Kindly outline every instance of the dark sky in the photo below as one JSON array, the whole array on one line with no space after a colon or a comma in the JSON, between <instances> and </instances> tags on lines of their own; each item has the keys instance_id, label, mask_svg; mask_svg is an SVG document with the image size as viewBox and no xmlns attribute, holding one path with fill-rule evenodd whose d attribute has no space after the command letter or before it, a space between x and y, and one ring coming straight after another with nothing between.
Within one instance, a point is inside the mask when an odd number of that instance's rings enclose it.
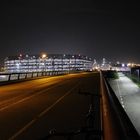
<instances>
[{"instance_id":1,"label":"dark sky","mask_svg":"<svg viewBox=\"0 0 140 140\"><path fill-rule=\"evenodd\" d=\"M104 57L110 61L114 61L133 62L140 63L140 5L131 1L131 3L127 2L119 1L108 2L104 0L104 2L97 0L8 0L4 0L6 1L0 4L0 63L2 63L3 59L7 56L23 54L39 54L43 52L50 53L80 54L87 55L98 60L104 58Z\"/></svg>"}]
</instances>

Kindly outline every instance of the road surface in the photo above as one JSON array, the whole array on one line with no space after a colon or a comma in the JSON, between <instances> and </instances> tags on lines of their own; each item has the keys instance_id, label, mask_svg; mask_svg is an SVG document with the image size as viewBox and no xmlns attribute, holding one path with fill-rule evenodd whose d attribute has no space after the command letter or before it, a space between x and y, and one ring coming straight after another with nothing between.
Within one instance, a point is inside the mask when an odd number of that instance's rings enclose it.
<instances>
[{"instance_id":1,"label":"road surface","mask_svg":"<svg viewBox=\"0 0 140 140\"><path fill-rule=\"evenodd\" d=\"M100 87L99 77L99 73L83 73L79 74L71 74L62 76L58 76L28 81L2 86L0 88L0 140L37 140L47 135L50 129L55 129L58 131L62 131L66 132L76 130L81 127L86 126L86 113L88 112L90 100L90 97L79 94L79 90L94 93L99 93ZM97 127L100 126L100 117L97 117Z\"/></svg>"},{"instance_id":2,"label":"road surface","mask_svg":"<svg viewBox=\"0 0 140 140\"><path fill-rule=\"evenodd\" d=\"M126 76L121 73L119 73L119 79L113 80L110 81L110 83L115 93L119 100L122 105L122 106L128 115L133 124L140 135L140 88L128 78Z\"/></svg>"}]
</instances>

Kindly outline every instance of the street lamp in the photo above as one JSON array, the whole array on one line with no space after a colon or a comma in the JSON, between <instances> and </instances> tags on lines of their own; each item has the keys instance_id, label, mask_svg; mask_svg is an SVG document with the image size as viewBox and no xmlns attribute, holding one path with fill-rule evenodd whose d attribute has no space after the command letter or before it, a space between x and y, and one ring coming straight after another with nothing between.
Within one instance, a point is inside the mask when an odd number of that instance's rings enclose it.
<instances>
[{"instance_id":1,"label":"street lamp","mask_svg":"<svg viewBox=\"0 0 140 140\"><path fill-rule=\"evenodd\" d=\"M46 54L42 54L42 59L44 59L48 56Z\"/></svg>"},{"instance_id":2,"label":"street lamp","mask_svg":"<svg viewBox=\"0 0 140 140\"><path fill-rule=\"evenodd\" d=\"M44 71L46 71L46 60L47 56L44 52L41 57L43 59L44 65Z\"/></svg>"}]
</instances>

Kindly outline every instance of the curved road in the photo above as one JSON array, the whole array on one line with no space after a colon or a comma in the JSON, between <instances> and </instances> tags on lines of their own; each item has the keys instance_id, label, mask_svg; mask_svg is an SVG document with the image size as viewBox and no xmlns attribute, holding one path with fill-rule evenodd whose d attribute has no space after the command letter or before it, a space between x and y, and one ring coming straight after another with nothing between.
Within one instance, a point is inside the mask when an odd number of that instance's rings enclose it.
<instances>
[{"instance_id":1,"label":"curved road","mask_svg":"<svg viewBox=\"0 0 140 140\"><path fill-rule=\"evenodd\" d=\"M17 83L9 85L1 86L0 89L0 140L36 140L46 136L50 129L55 129L59 131L67 131L76 130L81 127L86 125L85 117L89 107L90 97L78 94L79 90L91 92L95 93L99 93L100 86L99 83L99 73L82 73L80 74L73 74L39 79Z\"/></svg>"}]
</instances>

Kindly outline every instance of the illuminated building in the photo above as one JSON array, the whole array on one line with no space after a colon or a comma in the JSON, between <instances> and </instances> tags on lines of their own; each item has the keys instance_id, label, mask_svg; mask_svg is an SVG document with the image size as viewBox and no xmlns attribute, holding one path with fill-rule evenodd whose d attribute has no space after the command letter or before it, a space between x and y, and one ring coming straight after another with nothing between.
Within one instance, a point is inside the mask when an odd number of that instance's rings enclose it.
<instances>
[{"instance_id":1,"label":"illuminated building","mask_svg":"<svg viewBox=\"0 0 140 140\"><path fill-rule=\"evenodd\" d=\"M42 56L36 55L31 56L27 55L22 55L13 57L7 57L4 62L4 67L6 72L32 72L49 71L67 71L84 70L84 71L91 70L92 68L92 62L91 58L90 58L86 56L78 55L74 55L56 54L42 54Z\"/></svg>"}]
</instances>

